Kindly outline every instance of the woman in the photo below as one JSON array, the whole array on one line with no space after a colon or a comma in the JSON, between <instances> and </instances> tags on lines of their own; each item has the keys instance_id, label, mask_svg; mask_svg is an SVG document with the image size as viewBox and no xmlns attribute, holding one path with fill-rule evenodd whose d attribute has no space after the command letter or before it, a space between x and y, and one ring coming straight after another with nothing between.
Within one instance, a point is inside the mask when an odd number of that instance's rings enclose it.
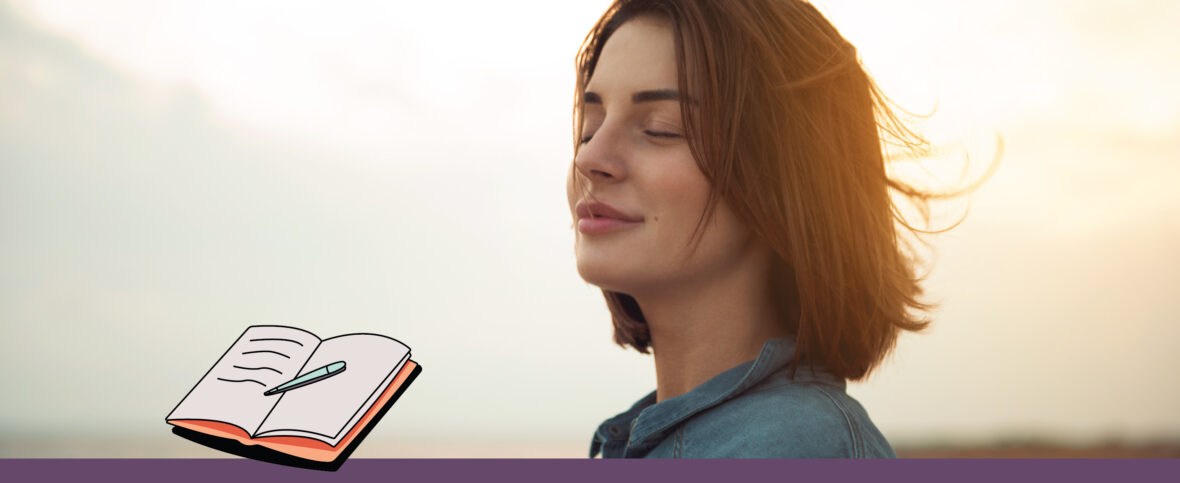
<instances>
[{"instance_id":1,"label":"woman","mask_svg":"<svg viewBox=\"0 0 1180 483\"><path fill-rule=\"evenodd\" d=\"M930 308L916 299L922 292L897 230L889 187L921 202L932 196L887 178L880 131L908 137L857 60L855 50L812 5L795 0L616 0L589 34L578 56L578 83L575 95L575 156L567 188L576 227L575 249L580 276L602 289L613 319L616 343L654 354L658 389L596 429L589 453L606 457L896 457L894 451L858 403L845 393L845 381L864 379L893 347L900 330L920 330L929 323L910 314Z\"/></svg>"}]
</instances>

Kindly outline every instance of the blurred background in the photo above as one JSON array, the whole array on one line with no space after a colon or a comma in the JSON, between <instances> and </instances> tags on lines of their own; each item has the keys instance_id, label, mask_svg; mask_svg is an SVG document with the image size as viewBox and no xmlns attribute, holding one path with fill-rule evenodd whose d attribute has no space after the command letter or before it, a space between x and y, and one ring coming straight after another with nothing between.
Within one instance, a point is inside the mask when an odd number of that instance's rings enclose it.
<instances>
[{"instance_id":1,"label":"blurred background","mask_svg":"<svg viewBox=\"0 0 1180 483\"><path fill-rule=\"evenodd\" d=\"M163 419L245 327L254 324L292 324L326 337L370 330L408 343L425 371L353 456L357 457L585 457L595 427L655 388L653 361L615 346L601 292L577 277L564 183L572 152L570 123L575 51L609 1L409 2L186 2L144 1L0 1L0 378L0 457L219 457L223 455L172 435ZM1180 63L1180 3L1164 1L817 2L818 6L854 45L886 94L908 111L935 114L912 123L940 149L930 159L897 169L947 187L979 175L1004 143L999 171L970 198L936 206L932 228L946 227L970 209L962 225L930 240L928 299L942 302L929 333L905 335L882 370L849 388L902 456L1180 456L1180 311L1175 303L1180 292Z\"/></svg>"}]
</instances>

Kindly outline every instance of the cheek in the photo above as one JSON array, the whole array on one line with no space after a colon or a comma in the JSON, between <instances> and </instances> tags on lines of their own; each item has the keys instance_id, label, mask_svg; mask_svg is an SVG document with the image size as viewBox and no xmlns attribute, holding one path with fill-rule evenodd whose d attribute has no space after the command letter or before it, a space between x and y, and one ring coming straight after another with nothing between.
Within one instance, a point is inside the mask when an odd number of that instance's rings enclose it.
<instances>
[{"instance_id":1,"label":"cheek","mask_svg":"<svg viewBox=\"0 0 1180 483\"><path fill-rule=\"evenodd\" d=\"M652 178L651 189L646 190L659 207L655 215L664 228L692 232L704 209L709 194L710 186L709 182L692 161L686 167L682 161L676 169L665 170Z\"/></svg>"},{"instance_id":2,"label":"cheek","mask_svg":"<svg viewBox=\"0 0 1180 483\"><path fill-rule=\"evenodd\" d=\"M720 200L715 209L712 222L713 239L711 243L718 245L720 249L729 252L740 252L748 245L752 238L751 232L744 223L739 220L724 200Z\"/></svg>"}]
</instances>

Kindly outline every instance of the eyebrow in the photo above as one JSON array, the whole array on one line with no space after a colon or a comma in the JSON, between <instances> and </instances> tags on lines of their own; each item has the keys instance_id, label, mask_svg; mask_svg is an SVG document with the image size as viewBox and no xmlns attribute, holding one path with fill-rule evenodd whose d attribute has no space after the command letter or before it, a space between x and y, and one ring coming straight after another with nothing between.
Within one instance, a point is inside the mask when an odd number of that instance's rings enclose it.
<instances>
[{"instance_id":1,"label":"eyebrow","mask_svg":"<svg viewBox=\"0 0 1180 483\"><path fill-rule=\"evenodd\" d=\"M655 90L648 90L636 92L632 96L632 103L639 104L637 103L673 100L674 101L682 99L680 93L674 89L659 89ZM588 104L602 104L603 102L600 95L591 91L584 92L584 102ZM697 103L691 98L687 98L691 104Z\"/></svg>"}]
</instances>

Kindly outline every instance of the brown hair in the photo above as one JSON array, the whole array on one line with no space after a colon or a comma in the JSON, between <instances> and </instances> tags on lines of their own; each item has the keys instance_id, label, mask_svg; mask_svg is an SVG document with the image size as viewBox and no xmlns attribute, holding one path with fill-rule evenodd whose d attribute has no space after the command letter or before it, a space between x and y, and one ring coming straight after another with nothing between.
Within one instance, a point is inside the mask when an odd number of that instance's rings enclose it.
<instances>
[{"instance_id":1,"label":"brown hair","mask_svg":"<svg viewBox=\"0 0 1180 483\"><path fill-rule=\"evenodd\" d=\"M895 223L917 232L930 233L907 224L889 192L890 188L910 199L928 221L927 200L961 195L979 185L948 193L928 193L887 177L885 148L892 143L919 154L928 143L898 120L887 100L861 66L856 51L811 4L794 0L615 0L590 32L577 55L577 83L574 106L575 156L582 136L582 97L607 39L625 22L639 16L659 17L671 21L677 57L683 123L691 152L711 186L709 200L694 233L694 239L722 197L744 223L777 253L775 290L783 295L777 302L782 311L797 310L796 314L780 314L796 338L796 351L791 372L803 361L820 365L839 377L856 380L866 377L894 347L900 330L919 331L930 321L917 315L935 306L918 300L922 278L913 272L917 258ZM604 290L618 343L647 354L651 337L639 306L630 295ZM574 175L575 186L581 186L580 176Z\"/></svg>"}]
</instances>

